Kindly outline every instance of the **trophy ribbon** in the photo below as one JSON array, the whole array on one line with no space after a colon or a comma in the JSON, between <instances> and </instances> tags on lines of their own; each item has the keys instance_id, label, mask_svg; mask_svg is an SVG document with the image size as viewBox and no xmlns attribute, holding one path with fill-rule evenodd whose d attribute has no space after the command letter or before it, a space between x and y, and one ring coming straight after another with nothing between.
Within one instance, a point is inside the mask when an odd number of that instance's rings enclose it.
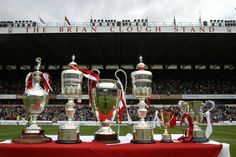
<instances>
[{"instance_id":1,"label":"trophy ribbon","mask_svg":"<svg viewBox=\"0 0 236 157\"><path fill-rule=\"evenodd\" d=\"M52 91L53 91L51 87L51 76L47 73L43 73L43 78L42 76L43 80L42 78L44 89L47 93L51 90Z\"/></svg>"},{"instance_id":2,"label":"trophy ribbon","mask_svg":"<svg viewBox=\"0 0 236 157\"><path fill-rule=\"evenodd\" d=\"M77 70L79 70L83 72L85 77L89 79L90 80L91 80L89 84L89 93L90 97L89 95L89 99L90 105L92 100L91 95L92 90L95 86L97 81L101 79L100 78L99 75L92 71L81 67L77 65L73 64L71 66L70 64L70 69Z\"/></svg>"},{"instance_id":3,"label":"trophy ribbon","mask_svg":"<svg viewBox=\"0 0 236 157\"><path fill-rule=\"evenodd\" d=\"M106 120L107 118L107 120L112 118L113 116L113 112L115 109L115 107L113 107L113 108L108 114L104 115L103 113L98 110L99 117L102 122Z\"/></svg>"},{"instance_id":4,"label":"trophy ribbon","mask_svg":"<svg viewBox=\"0 0 236 157\"><path fill-rule=\"evenodd\" d=\"M85 77L91 80L98 81L100 79L99 76L99 75L92 71L78 66L79 65L70 65L70 69L77 70L79 70L83 72Z\"/></svg>"},{"instance_id":5,"label":"trophy ribbon","mask_svg":"<svg viewBox=\"0 0 236 157\"><path fill-rule=\"evenodd\" d=\"M26 77L25 82L25 89L31 89L33 86L33 73L31 72L29 72Z\"/></svg>"},{"instance_id":6,"label":"trophy ribbon","mask_svg":"<svg viewBox=\"0 0 236 157\"><path fill-rule=\"evenodd\" d=\"M176 126L176 115L173 111L172 113L172 116L170 120L170 126L168 127L173 128Z\"/></svg>"},{"instance_id":7,"label":"trophy ribbon","mask_svg":"<svg viewBox=\"0 0 236 157\"><path fill-rule=\"evenodd\" d=\"M123 118L123 112L127 109L126 104L127 106L126 101L125 94L122 83L121 83L119 79L118 82L121 86L121 94L120 99L118 103L119 103L118 107L119 111L118 109L119 121L121 122ZM128 112L127 111L127 116L130 117Z\"/></svg>"},{"instance_id":8,"label":"trophy ribbon","mask_svg":"<svg viewBox=\"0 0 236 157\"><path fill-rule=\"evenodd\" d=\"M185 132L185 135L180 137L181 138L176 139L183 142L190 142L193 136L193 120L190 114L191 113L186 112L188 113L184 113L181 120L180 125L181 127L182 125L182 124L186 118L187 118L187 119L189 123L189 128L188 137L186 137L187 132Z\"/></svg>"},{"instance_id":9,"label":"trophy ribbon","mask_svg":"<svg viewBox=\"0 0 236 157\"><path fill-rule=\"evenodd\" d=\"M212 125L210 119L210 112L208 111L203 115L206 116L207 124L206 130L205 133L206 138L209 138L212 133Z\"/></svg>"}]
</instances>

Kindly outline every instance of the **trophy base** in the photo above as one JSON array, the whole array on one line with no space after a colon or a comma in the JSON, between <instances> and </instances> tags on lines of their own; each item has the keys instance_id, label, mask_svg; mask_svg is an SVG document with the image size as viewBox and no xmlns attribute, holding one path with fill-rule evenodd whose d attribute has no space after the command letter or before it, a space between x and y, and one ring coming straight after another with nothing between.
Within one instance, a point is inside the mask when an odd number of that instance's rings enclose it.
<instances>
[{"instance_id":1,"label":"trophy base","mask_svg":"<svg viewBox=\"0 0 236 157\"><path fill-rule=\"evenodd\" d=\"M191 140L192 143L204 143L209 141L209 139L202 137L193 137Z\"/></svg>"},{"instance_id":2,"label":"trophy base","mask_svg":"<svg viewBox=\"0 0 236 157\"><path fill-rule=\"evenodd\" d=\"M59 129L58 132L58 140L57 138L56 143L61 144L74 144L81 143L80 136L80 135L81 134L77 133L77 129Z\"/></svg>"},{"instance_id":3,"label":"trophy base","mask_svg":"<svg viewBox=\"0 0 236 157\"><path fill-rule=\"evenodd\" d=\"M159 142L164 143L172 143L173 142L171 138L171 135L167 134L165 135L164 133L162 136L162 140Z\"/></svg>"},{"instance_id":4,"label":"trophy base","mask_svg":"<svg viewBox=\"0 0 236 157\"><path fill-rule=\"evenodd\" d=\"M137 140L133 139L132 138L131 143L140 144L149 144L156 143L156 141L152 139L153 140Z\"/></svg>"},{"instance_id":5,"label":"trophy base","mask_svg":"<svg viewBox=\"0 0 236 157\"><path fill-rule=\"evenodd\" d=\"M151 128L148 128L144 129L135 129L135 132L133 134L133 140L132 138L131 143L142 144L148 144L155 143L155 139L154 141L153 136L152 132L153 132Z\"/></svg>"},{"instance_id":6,"label":"trophy base","mask_svg":"<svg viewBox=\"0 0 236 157\"><path fill-rule=\"evenodd\" d=\"M22 133L23 134L19 137L12 140L12 142L20 144L34 144L43 143L47 143L52 141L52 139L44 135L44 130L40 130L40 132L38 133L26 133L26 130L23 130Z\"/></svg>"},{"instance_id":7,"label":"trophy base","mask_svg":"<svg viewBox=\"0 0 236 157\"><path fill-rule=\"evenodd\" d=\"M118 138L118 134L95 134L94 139L93 141L100 142L106 144L119 143L120 141Z\"/></svg>"}]
</instances>

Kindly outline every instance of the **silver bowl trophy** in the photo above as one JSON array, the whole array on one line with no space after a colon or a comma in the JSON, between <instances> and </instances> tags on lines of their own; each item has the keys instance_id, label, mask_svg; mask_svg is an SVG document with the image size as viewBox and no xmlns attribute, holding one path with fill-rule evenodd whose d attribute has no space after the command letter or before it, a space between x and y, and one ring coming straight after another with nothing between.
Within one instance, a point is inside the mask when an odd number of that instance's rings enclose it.
<instances>
[{"instance_id":1,"label":"silver bowl trophy","mask_svg":"<svg viewBox=\"0 0 236 157\"><path fill-rule=\"evenodd\" d=\"M96 120L101 124L99 129L95 134L94 141L105 143L119 143L120 141L118 138L118 134L114 131L111 128L111 124L116 116L118 108L118 103L121 95L122 85L119 81L112 79L101 79L97 81L95 86L92 90L91 95L92 93L92 103L93 111L95 112ZM115 75L118 80L120 79L116 76L117 71L122 71L120 69L116 71Z\"/></svg>"},{"instance_id":2,"label":"silver bowl trophy","mask_svg":"<svg viewBox=\"0 0 236 157\"><path fill-rule=\"evenodd\" d=\"M211 111L215 107L215 103L213 101L209 100L204 103L201 101L190 101L186 102L181 100L182 101L179 101L178 105L182 111L183 112L188 112L192 118L193 120L193 136L191 140L191 142L197 143L201 143L209 141L208 137L206 137L206 135L205 130L204 132L200 126L199 128L199 123L201 123L203 119L203 117L206 113ZM188 130L187 133L185 136L188 137Z\"/></svg>"},{"instance_id":3,"label":"silver bowl trophy","mask_svg":"<svg viewBox=\"0 0 236 157\"><path fill-rule=\"evenodd\" d=\"M144 70L145 66L145 65L142 61L142 56L140 56L139 59L140 59L140 63L137 66L138 70L131 73L132 85L132 91L133 95L137 97L139 99L138 108L139 106L138 113L140 119L138 124L134 126L133 135L133 139L130 141L133 143L155 143L155 141L153 138L153 129L146 123L144 118L145 118L147 113L147 109L145 107L148 105L145 103L145 99L150 97L150 96L152 92L152 73L149 71Z\"/></svg>"},{"instance_id":4,"label":"silver bowl trophy","mask_svg":"<svg viewBox=\"0 0 236 157\"><path fill-rule=\"evenodd\" d=\"M49 96L48 94L51 89L50 85L51 79L50 81L50 76L46 73L41 73L43 72L39 71L41 64L41 58L37 57L39 58L36 58L37 65L36 67L36 71L28 73L27 77L26 78L26 85L25 92L23 97L23 101L25 109L29 114L30 117L32 117L32 120L29 125L26 129L22 131L22 135L18 138L13 139L12 141L16 143L30 144L37 143L46 143L51 141L51 138L45 136L44 134L44 130L40 127L37 124L36 119L37 121L37 116L43 111L48 103ZM40 85L41 81L43 81L44 87L43 89Z\"/></svg>"},{"instance_id":5,"label":"silver bowl trophy","mask_svg":"<svg viewBox=\"0 0 236 157\"><path fill-rule=\"evenodd\" d=\"M74 121L73 123L74 117L74 113L75 115L76 109L74 108L75 104L74 101L77 97L81 97L82 89L82 82L84 74L80 71L76 69L70 69L66 70L62 71L61 76L61 91L64 96L68 99L68 103L66 103L65 109L68 119L64 125L59 127L58 134L58 138L56 142L59 143L68 144L79 143L81 142L79 133L80 135L79 127L75 126ZM75 56L73 54L72 58L72 62L68 65L70 65L70 68L71 68L78 65L77 64L74 60L75 60Z\"/></svg>"}]
</instances>

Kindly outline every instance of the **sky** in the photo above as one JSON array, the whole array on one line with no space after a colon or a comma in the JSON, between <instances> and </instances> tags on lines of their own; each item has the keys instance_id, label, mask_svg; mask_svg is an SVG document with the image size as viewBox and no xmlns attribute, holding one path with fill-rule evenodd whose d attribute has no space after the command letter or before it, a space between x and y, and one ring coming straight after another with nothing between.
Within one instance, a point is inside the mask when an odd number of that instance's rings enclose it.
<instances>
[{"instance_id":1,"label":"sky","mask_svg":"<svg viewBox=\"0 0 236 157\"><path fill-rule=\"evenodd\" d=\"M114 19L119 20L126 19L128 20L148 18L150 22L172 22L175 15L176 22L198 22L200 15L202 21L208 21L211 19L236 19L236 0L0 0L0 21L13 20L32 20L37 21L39 16L46 22L64 22L64 16L67 16L70 22L89 22L90 18L97 19Z\"/></svg>"}]
</instances>

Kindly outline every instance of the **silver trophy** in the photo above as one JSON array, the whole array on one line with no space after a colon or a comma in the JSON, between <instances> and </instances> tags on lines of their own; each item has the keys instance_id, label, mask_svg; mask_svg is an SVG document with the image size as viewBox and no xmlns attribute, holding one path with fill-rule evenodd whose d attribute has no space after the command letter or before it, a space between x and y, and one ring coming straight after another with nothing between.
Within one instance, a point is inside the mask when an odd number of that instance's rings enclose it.
<instances>
[{"instance_id":1,"label":"silver trophy","mask_svg":"<svg viewBox=\"0 0 236 157\"><path fill-rule=\"evenodd\" d=\"M198 143L206 142L210 139L206 138L205 133L199 125L202 121L205 113L208 111L210 112L211 110L215 108L215 102L214 102L210 100L204 102L206 103L204 103L201 101L187 101L189 102L184 101L180 100L182 101L179 101L178 105L182 112L186 112L190 114L193 120L193 136L191 140L191 142ZM187 138L188 136L188 130L186 136Z\"/></svg>"},{"instance_id":2,"label":"silver trophy","mask_svg":"<svg viewBox=\"0 0 236 157\"><path fill-rule=\"evenodd\" d=\"M135 127L134 125L133 139L130 141L133 143L153 143L155 142L153 138L153 131L151 127L145 122L145 118L147 113L147 109L146 108L147 104L145 103L145 99L150 97L150 96L152 92L152 73L149 71L144 70L145 65L142 60L142 56L139 57L140 61L140 62L137 66L138 70L131 73L132 85L132 91L133 95L139 99L138 108L139 106L138 113L138 114L140 118L139 122Z\"/></svg>"},{"instance_id":3,"label":"silver trophy","mask_svg":"<svg viewBox=\"0 0 236 157\"><path fill-rule=\"evenodd\" d=\"M44 130L40 127L38 126L36 121L38 116L45 108L48 103L49 95L48 96L49 89L51 89L49 81L50 78L48 74L40 72L39 70L41 65L41 58L37 57L36 60L37 64L36 69L33 73L29 73L26 78L26 87L23 99L25 109L29 114L29 116L33 118L29 125L26 129L22 131L22 133L21 137L13 139L12 141L16 143L46 143L51 141L51 138L45 136L44 134ZM42 88L40 84L41 82L42 81L46 88Z\"/></svg>"},{"instance_id":4,"label":"silver trophy","mask_svg":"<svg viewBox=\"0 0 236 157\"><path fill-rule=\"evenodd\" d=\"M82 80L84 75L83 72L72 68L77 66L77 63L73 60L75 60L75 56L73 54L72 58L72 62L68 65L70 65L71 69L66 70L62 71L61 76L61 90L63 95L68 99L68 103L66 103L65 109L68 119L65 124L65 125L59 127L58 134L58 138L56 142L59 143L67 143L65 144L79 143L81 142L79 134L80 133L79 128L80 127L75 126L74 121L73 123L74 117L74 113L75 115L76 109L73 107L75 106L74 99L81 97L82 89Z\"/></svg>"},{"instance_id":5,"label":"silver trophy","mask_svg":"<svg viewBox=\"0 0 236 157\"><path fill-rule=\"evenodd\" d=\"M92 105L97 121L101 124L99 129L95 134L94 142L95 141L105 143L117 143L121 141L118 138L118 134L114 131L111 128L111 124L114 119L116 116L118 108L118 103L121 96L122 85L119 80L119 79L116 74L121 71L126 77L126 73L122 70L117 70L115 74L117 80L111 79L101 79L96 82L95 88L92 89Z\"/></svg>"}]
</instances>

